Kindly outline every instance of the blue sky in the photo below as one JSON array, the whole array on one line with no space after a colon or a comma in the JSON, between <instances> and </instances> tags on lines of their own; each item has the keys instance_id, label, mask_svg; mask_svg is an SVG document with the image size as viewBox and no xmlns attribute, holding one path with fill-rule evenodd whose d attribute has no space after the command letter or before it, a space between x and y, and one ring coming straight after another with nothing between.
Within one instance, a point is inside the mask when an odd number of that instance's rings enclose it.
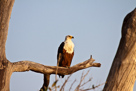
<instances>
[{"instance_id":1,"label":"blue sky","mask_svg":"<svg viewBox=\"0 0 136 91\"><path fill-rule=\"evenodd\" d=\"M87 87L93 84L96 85L100 83L104 83L108 75L112 62L117 50L121 36L121 29L124 17L136 7L136 0L129 0L111 1L105 0L101 1L95 0L39 0L41 1L35 0L15 0L10 21L8 37L6 45L6 50L7 58L12 62L24 60L28 60L32 61L46 65L55 66L57 61L56 58L58 48L60 44L64 39L66 35L72 35L75 37L73 41L75 45L75 54L71 66L84 61L88 59L92 54L94 59L103 65L99 68L89 68L84 70L85 72L90 69L90 72L86 79L92 77L93 79L91 84L85 86ZM43 83L43 75L38 73L30 72L23 72L13 73L11 77L11 81L10 86L11 91L38 91ZM83 71L79 71L74 73L71 78L68 84L70 84L75 79L77 79L77 84ZM51 74L50 84L54 82L55 76ZM58 85L62 83L66 79L60 79ZM99 91L104 87L102 86L97 89ZM68 86L64 89L68 90Z\"/></svg>"}]
</instances>

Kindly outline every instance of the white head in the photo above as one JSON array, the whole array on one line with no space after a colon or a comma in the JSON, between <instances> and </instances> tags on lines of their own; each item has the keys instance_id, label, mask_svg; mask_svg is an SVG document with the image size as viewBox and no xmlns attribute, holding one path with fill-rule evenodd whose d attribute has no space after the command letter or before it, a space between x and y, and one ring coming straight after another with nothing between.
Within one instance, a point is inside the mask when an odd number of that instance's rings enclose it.
<instances>
[{"instance_id":1,"label":"white head","mask_svg":"<svg viewBox=\"0 0 136 91\"><path fill-rule=\"evenodd\" d=\"M69 35L68 34L65 38L65 40L70 40L74 38L73 36Z\"/></svg>"},{"instance_id":2,"label":"white head","mask_svg":"<svg viewBox=\"0 0 136 91\"><path fill-rule=\"evenodd\" d=\"M74 48L74 43L70 40L74 38L73 36L69 35L68 34L65 38L64 44L65 42L64 48L66 51L66 52L71 54L72 52L73 54Z\"/></svg>"}]
</instances>

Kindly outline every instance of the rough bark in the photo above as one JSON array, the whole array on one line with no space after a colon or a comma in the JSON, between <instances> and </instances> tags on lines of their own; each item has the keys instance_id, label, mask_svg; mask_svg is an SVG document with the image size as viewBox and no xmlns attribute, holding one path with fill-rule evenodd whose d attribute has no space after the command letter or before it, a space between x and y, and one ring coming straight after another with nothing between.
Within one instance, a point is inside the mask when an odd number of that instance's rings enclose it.
<instances>
[{"instance_id":1,"label":"rough bark","mask_svg":"<svg viewBox=\"0 0 136 91\"><path fill-rule=\"evenodd\" d=\"M136 79L136 69L135 71L136 67L136 9L135 9L125 17L122 28L122 37L120 41L119 47L111 67L106 83L103 91L133 91L133 87Z\"/></svg>"},{"instance_id":2,"label":"rough bark","mask_svg":"<svg viewBox=\"0 0 136 91\"><path fill-rule=\"evenodd\" d=\"M15 62L14 61L13 66L12 68L13 72L21 72L28 71L30 70L38 73L49 74L56 74L57 66L48 66L37 63L30 61L18 61L20 62ZM91 67L99 67L102 65L99 63L93 63L95 60L92 58L89 59L81 63L75 65L69 68L62 67L58 67L58 71L57 74L68 75L80 70Z\"/></svg>"},{"instance_id":3,"label":"rough bark","mask_svg":"<svg viewBox=\"0 0 136 91\"><path fill-rule=\"evenodd\" d=\"M5 46L7 38L8 30L9 22L12 9L14 2L14 0L7 0L9 1L5 0L0 0L0 55L1 53L0 58L1 60L5 60L6 58L5 50Z\"/></svg>"},{"instance_id":4,"label":"rough bark","mask_svg":"<svg viewBox=\"0 0 136 91\"><path fill-rule=\"evenodd\" d=\"M7 38L8 30L9 22L11 14L12 9L14 2L14 0L0 0L0 91L9 91L10 78L12 73L11 71L12 69L11 70L12 65L6 58L5 50L5 46Z\"/></svg>"}]
</instances>

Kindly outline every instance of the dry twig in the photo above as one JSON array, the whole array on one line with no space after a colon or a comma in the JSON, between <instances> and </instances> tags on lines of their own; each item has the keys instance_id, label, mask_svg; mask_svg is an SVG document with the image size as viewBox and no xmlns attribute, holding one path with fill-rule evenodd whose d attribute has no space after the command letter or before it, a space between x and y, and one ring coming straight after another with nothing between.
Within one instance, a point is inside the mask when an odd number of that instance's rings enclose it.
<instances>
[{"instance_id":1,"label":"dry twig","mask_svg":"<svg viewBox=\"0 0 136 91\"><path fill-rule=\"evenodd\" d=\"M71 91L72 87L76 81L76 78L71 85L69 91Z\"/></svg>"},{"instance_id":2,"label":"dry twig","mask_svg":"<svg viewBox=\"0 0 136 91\"><path fill-rule=\"evenodd\" d=\"M71 76L72 75L68 76L68 77L65 81L61 87L60 91L63 91L64 87L68 81Z\"/></svg>"}]
</instances>

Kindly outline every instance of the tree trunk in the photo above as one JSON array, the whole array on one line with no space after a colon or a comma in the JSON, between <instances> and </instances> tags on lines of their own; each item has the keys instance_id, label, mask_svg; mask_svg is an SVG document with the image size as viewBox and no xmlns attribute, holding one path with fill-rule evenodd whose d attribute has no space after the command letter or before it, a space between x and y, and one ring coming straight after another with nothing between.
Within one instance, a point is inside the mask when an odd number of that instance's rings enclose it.
<instances>
[{"instance_id":1,"label":"tree trunk","mask_svg":"<svg viewBox=\"0 0 136 91\"><path fill-rule=\"evenodd\" d=\"M133 87L136 79L136 69L135 71L136 67L136 9L135 9L125 17L122 28L122 37L120 41L119 47L111 67L110 72L107 79L105 86L103 91L133 91Z\"/></svg>"},{"instance_id":2,"label":"tree trunk","mask_svg":"<svg viewBox=\"0 0 136 91\"><path fill-rule=\"evenodd\" d=\"M14 0L0 0L0 91L9 91L10 78L12 73L11 68L12 64L6 59L5 48L5 46L7 38L8 30L9 22L11 14L12 9L14 2Z\"/></svg>"}]
</instances>

